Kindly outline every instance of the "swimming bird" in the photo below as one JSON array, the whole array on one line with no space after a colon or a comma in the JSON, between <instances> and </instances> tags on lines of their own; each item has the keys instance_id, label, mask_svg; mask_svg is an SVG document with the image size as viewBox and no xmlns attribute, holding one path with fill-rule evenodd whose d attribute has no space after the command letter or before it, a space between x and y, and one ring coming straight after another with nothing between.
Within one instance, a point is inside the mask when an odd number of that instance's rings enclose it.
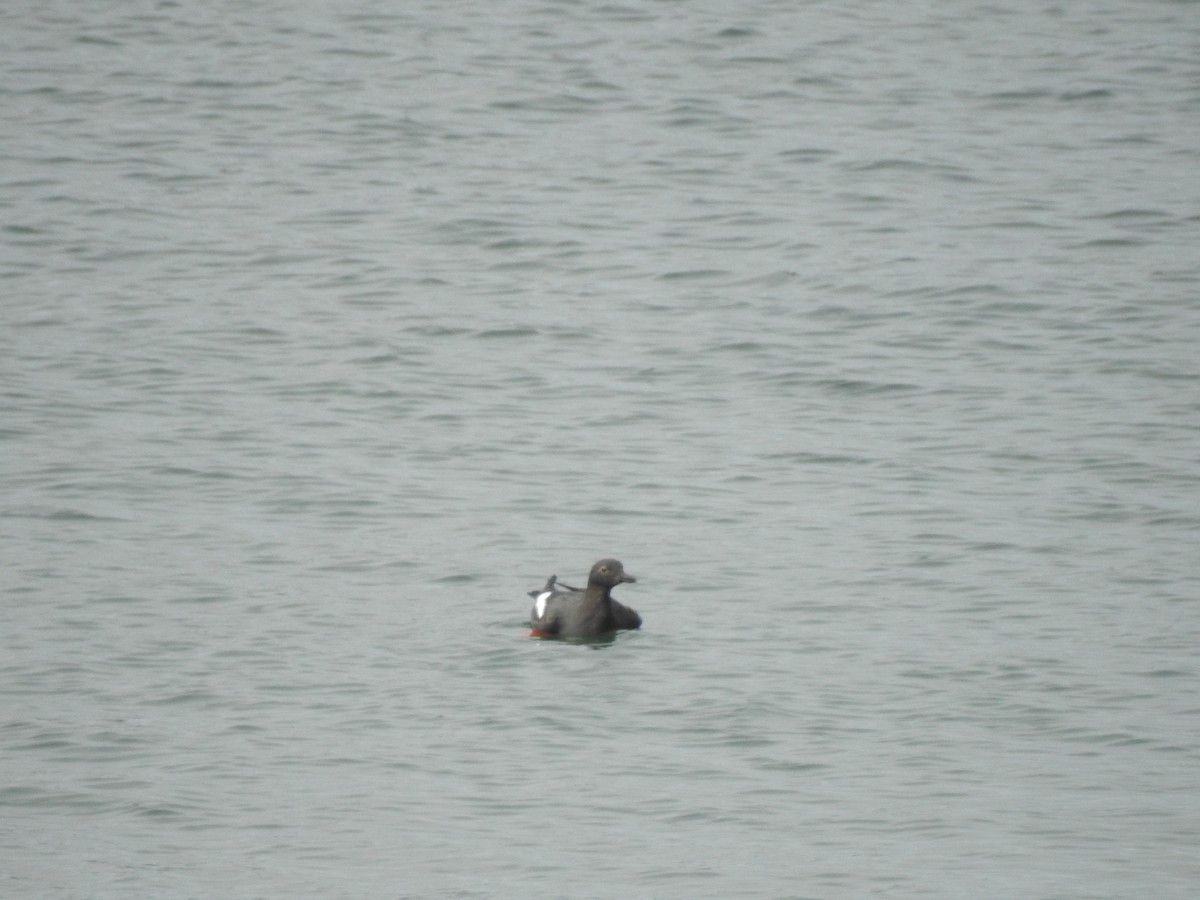
<instances>
[{"instance_id":1,"label":"swimming bird","mask_svg":"<svg viewBox=\"0 0 1200 900\"><path fill-rule=\"evenodd\" d=\"M643 622L637 612L623 605L611 597L612 589L619 584L636 582L636 578L626 573L620 561L613 559L602 559L594 564L589 574L586 591L556 584L556 576L551 576L543 590L528 592L536 599L530 618L530 627L537 636L575 637L600 635L621 629L638 629Z\"/></svg>"}]
</instances>

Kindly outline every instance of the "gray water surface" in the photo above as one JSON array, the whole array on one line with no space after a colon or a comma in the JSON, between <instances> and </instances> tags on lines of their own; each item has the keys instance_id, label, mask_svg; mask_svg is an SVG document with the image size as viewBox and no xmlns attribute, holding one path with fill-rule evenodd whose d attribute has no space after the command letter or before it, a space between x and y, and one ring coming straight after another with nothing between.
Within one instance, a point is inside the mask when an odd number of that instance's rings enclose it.
<instances>
[{"instance_id":1,"label":"gray water surface","mask_svg":"<svg viewBox=\"0 0 1200 900\"><path fill-rule=\"evenodd\" d=\"M0 439L0 894L20 898L571 897L1190 897L1200 876L1200 6L1184 2L1064 4L724 3L52 3L0 10ZM618 590L646 627L593 647L530 639L527 592L553 574L577 584L600 556L618 556L639 581Z\"/></svg>"}]
</instances>

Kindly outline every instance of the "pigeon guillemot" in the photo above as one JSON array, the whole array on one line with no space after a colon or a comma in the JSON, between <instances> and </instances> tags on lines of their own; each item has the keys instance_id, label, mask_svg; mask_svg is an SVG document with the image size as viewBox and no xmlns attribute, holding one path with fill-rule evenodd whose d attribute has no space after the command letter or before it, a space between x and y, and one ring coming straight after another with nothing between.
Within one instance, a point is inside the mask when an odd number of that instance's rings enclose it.
<instances>
[{"instance_id":1,"label":"pigeon guillemot","mask_svg":"<svg viewBox=\"0 0 1200 900\"><path fill-rule=\"evenodd\" d=\"M636 582L635 578L625 572L621 563L614 559L601 559L590 570L586 591L556 584L556 576L551 576L542 591L530 591L529 595L536 599L530 618L530 626L536 636L572 637L601 635L620 629L638 629L643 622L637 612L623 605L611 597L611 591L618 584Z\"/></svg>"}]
</instances>

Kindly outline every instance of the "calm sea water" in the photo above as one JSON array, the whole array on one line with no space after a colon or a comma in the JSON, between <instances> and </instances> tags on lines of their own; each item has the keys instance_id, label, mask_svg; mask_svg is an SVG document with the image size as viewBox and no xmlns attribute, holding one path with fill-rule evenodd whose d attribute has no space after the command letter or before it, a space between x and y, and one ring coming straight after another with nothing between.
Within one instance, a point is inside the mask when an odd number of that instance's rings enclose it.
<instances>
[{"instance_id":1,"label":"calm sea water","mask_svg":"<svg viewBox=\"0 0 1200 900\"><path fill-rule=\"evenodd\" d=\"M75 3L9 2L0 13L0 389L0 893L17 898L572 897L1192 897L1200 868L1200 5L1182 2L956 4L717 2L349 3ZM553 573L571 584L610 554L640 578L618 594L645 617L645 629L593 647L529 639L527 592Z\"/></svg>"}]
</instances>

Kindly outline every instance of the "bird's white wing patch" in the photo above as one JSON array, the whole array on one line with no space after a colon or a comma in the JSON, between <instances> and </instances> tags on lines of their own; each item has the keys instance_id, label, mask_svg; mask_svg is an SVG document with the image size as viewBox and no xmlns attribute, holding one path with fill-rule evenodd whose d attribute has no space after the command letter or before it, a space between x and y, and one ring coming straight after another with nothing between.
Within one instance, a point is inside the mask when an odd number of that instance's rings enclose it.
<instances>
[{"instance_id":1,"label":"bird's white wing patch","mask_svg":"<svg viewBox=\"0 0 1200 900\"><path fill-rule=\"evenodd\" d=\"M535 610L537 618L541 618L544 617L547 601L552 595L552 591L545 591L537 596L535 606Z\"/></svg>"}]
</instances>

